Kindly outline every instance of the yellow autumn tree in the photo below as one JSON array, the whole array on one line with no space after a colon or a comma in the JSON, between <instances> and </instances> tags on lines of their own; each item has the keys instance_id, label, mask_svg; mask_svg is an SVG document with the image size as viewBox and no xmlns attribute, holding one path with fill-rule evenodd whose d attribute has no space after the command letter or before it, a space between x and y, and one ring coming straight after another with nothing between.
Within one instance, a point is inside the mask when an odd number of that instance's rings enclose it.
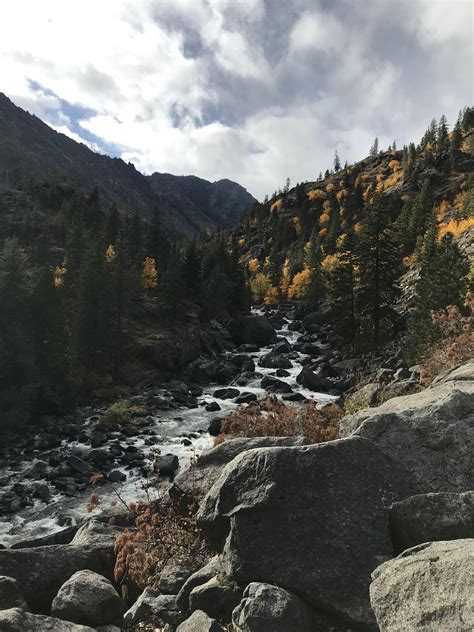
<instances>
[{"instance_id":1,"label":"yellow autumn tree","mask_svg":"<svg viewBox=\"0 0 474 632\"><path fill-rule=\"evenodd\" d=\"M256 302L260 302L264 301L266 295L269 289L272 287L268 276L262 273L257 273L250 281L250 288L253 300Z\"/></svg>"},{"instance_id":2,"label":"yellow autumn tree","mask_svg":"<svg viewBox=\"0 0 474 632\"><path fill-rule=\"evenodd\" d=\"M67 271L65 266L63 265L62 267L57 265L54 271L54 286L58 288L63 286L64 284L64 277Z\"/></svg>"},{"instance_id":3,"label":"yellow autumn tree","mask_svg":"<svg viewBox=\"0 0 474 632\"><path fill-rule=\"evenodd\" d=\"M143 264L143 269L140 280L142 289L149 289L157 287L157 276L156 263L155 259L150 257L146 257Z\"/></svg>"},{"instance_id":4,"label":"yellow autumn tree","mask_svg":"<svg viewBox=\"0 0 474 632\"><path fill-rule=\"evenodd\" d=\"M288 290L288 297L291 299L295 299L304 300L308 298L310 294L311 284L311 271L307 266L300 272L296 273Z\"/></svg>"},{"instance_id":5,"label":"yellow autumn tree","mask_svg":"<svg viewBox=\"0 0 474 632\"><path fill-rule=\"evenodd\" d=\"M278 288L271 286L267 291L264 298L264 303L270 305L277 305L279 302L279 295Z\"/></svg>"},{"instance_id":6,"label":"yellow autumn tree","mask_svg":"<svg viewBox=\"0 0 474 632\"><path fill-rule=\"evenodd\" d=\"M289 285L290 287L291 278L289 270L289 262L287 258L283 265L279 285L280 294L282 298L286 299L288 295Z\"/></svg>"},{"instance_id":7,"label":"yellow autumn tree","mask_svg":"<svg viewBox=\"0 0 474 632\"><path fill-rule=\"evenodd\" d=\"M116 255L116 252L113 245L111 244L107 247L106 252L106 259L108 263L112 262L114 259Z\"/></svg>"},{"instance_id":8,"label":"yellow autumn tree","mask_svg":"<svg viewBox=\"0 0 474 632\"><path fill-rule=\"evenodd\" d=\"M257 258L252 258L248 263L248 268L251 274L255 274L258 270L260 266L259 262Z\"/></svg>"}]
</instances>

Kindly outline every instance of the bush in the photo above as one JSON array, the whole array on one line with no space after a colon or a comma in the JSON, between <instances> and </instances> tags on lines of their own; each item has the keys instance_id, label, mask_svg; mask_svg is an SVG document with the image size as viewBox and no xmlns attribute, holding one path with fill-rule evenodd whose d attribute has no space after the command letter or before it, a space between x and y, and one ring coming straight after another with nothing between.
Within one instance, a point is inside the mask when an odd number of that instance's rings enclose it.
<instances>
[{"instance_id":1,"label":"bush","mask_svg":"<svg viewBox=\"0 0 474 632\"><path fill-rule=\"evenodd\" d=\"M130 422L135 417L145 417L148 413L144 407L140 406L136 406L127 401L121 401L115 403L111 406L109 408L99 421L99 426L107 428L113 428Z\"/></svg>"},{"instance_id":2,"label":"bush","mask_svg":"<svg viewBox=\"0 0 474 632\"><path fill-rule=\"evenodd\" d=\"M474 310L474 296L473 292L468 292L463 310L456 306L450 306L438 312L434 312L432 316L433 324L438 333L438 338L427 350L422 361L421 380L424 385L430 384L435 377L444 371L455 367L473 358L474 354L474 333L472 325Z\"/></svg>"},{"instance_id":3,"label":"bush","mask_svg":"<svg viewBox=\"0 0 474 632\"><path fill-rule=\"evenodd\" d=\"M317 443L339 439L338 426L343 414L343 409L334 403L318 409L314 400L308 400L298 407L282 402L274 395L269 395L261 403L254 402L246 407L241 407L232 413L222 422L222 436L218 437L216 443L220 443L226 435L250 437L267 436L306 436L311 443Z\"/></svg>"},{"instance_id":4,"label":"bush","mask_svg":"<svg viewBox=\"0 0 474 632\"><path fill-rule=\"evenodd\" d=\"M178 567L184 565L189 565L190 561L199 568L205 565L211 557L211 551L201 531L196 524L195 507L191 508L188 515L183 516L172 502L161 500L133 503L126 506L135 519L134 529L127 529L118 536L115 544L116 560L114 571L114 578L122 587L122 594L126 597L130 589L142 589L148 586L157 586L163 569L167 566Z\"/></svg>"}]
</instances>

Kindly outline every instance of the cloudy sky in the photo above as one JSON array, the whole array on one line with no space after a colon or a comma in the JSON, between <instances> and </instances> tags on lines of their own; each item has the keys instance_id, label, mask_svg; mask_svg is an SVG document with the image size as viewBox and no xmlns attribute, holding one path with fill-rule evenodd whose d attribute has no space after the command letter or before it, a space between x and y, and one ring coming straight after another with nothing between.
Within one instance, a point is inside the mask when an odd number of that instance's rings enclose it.
<instances>
[{"instance_id":1,"label":"cloudy sky","mask_svg":"<svg viewBox=\"0 0 474 632\"><path fill-rule=\"evenodd\" d=\"M259 199L282 185L288 175L293 183L312 178L332 164L335 149L350 162L365 156L376 135L384 148L396 138L398 144L418 140L431 119L445 113L453 123L461 106L473 104L473 2L469 0L168 0L4 0L0 6L0 89L20 106L38 115L51 126L96 150L131 161L145 174L155 171L197 175L212 180L228 177L241 183Z\"/></svg>"}]
</instances>

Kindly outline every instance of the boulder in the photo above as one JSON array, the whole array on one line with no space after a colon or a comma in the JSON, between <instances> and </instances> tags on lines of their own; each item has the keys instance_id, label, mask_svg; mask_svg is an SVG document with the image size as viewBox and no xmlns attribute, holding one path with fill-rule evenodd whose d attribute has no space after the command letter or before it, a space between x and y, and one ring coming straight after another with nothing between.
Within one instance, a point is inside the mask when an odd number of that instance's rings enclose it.
<instances>
[{"instance_id":1,"label":"boulder","mask_svg":"<svg viewBox=\"0 0 474 632\"><path fill-rule=\"evenodd\" d=\"M211 412L216 412L220 410L221 410L221 406L216 402L215 401L208 403L205 407L206 411Z\"/></svg>"},{"instance_id":2,"label":"boulder","mask_svg":"<svg viewBox=\"0 0 474 632\"><path fill-rule=\"evenodd\" d=\"M107 477L108 481L113 482L111 483L116 483L125 481L127 477L125 473L124 473L119 470L114 470L108 474Z\"/></svg>"},{"instance_id":3,"label":"boulder","mask_svg":"<svg viewBox=\"0 0 474 632\"><path fill-rule=\"evenodd\" d=\"M230 383L232 379L238 375L239 371L238 367L231 363L219 363L215 376L216 383L222 384L226 384Z\"/></svg>"},{"instance_id":4,"label":"boulder","mask_svg":"<svg viewBox=\"0 0 474 632\"><path fill-rule=\"evenodd\" d=\"M24 598L17 582L14 578L6 576L0 576L0 610L5 610L13 608L20 608L26 611L30 610Z\"/></svg>"},{"instance_id":5,"label":"boulder","mask_svg":"<svg viewBox=\"0 0 474 632\"><path fill-rule=\"evenodd\" d=\"M272 352L276 354L285 354L290 353L292 349L291 345L287 339L285 337L281 340L273 347Z\"/></svg>"},{"instance_id":6,"label":"boulder","mask_svg":"<svg viewBox=\"0 0 474 632\"><path fill-rule=\"evenodd\" d=\"M177 456L172 454L167 454L165 455L161 455L157 458L155 462L160 475L165 476L174 476L179 467L179 460Z\"/></svg>"},{"instance_id":7,"label":"boulder","mask_svg":"<svg viewBox=\"0 0 474 632\"><path fill-rule=\"evenodd\" d=\"M176 602L179 609L185 613L189 611L189 597L191 592L194 588L203 584L222 572L222 566L219 559L216 555L203 567L192 574L184 583L177 597Z\"/></svg>"},{"instance_id":8,"label":"boulder","mask_svg":"<svg viewBox=\"0 0 474 632\"><path fill-rule=\"evenodd\" d=\"M52 603L51 612L52 616L76 623L93 626L120 623L126 608L125 604L110 581L104 577L90 570L83 570L75 573L62 585Z\"/></svg>"},{"instance_id":9,"label":"boulder","mask_svg":"<svg viewBox=\"0 0 474 632\"><path fill-rule=\"evenodd\" d=\"M380 391L380 385L377 383L369 383L360 387L346 399L346 410L356 411L376 405Z\"/></svg>"},{"instance_id":10,"label":"boulder","mask_svg":"<svg viewBox=\"0 0 474 632\"><path fill-rule=\"evenodd\" d=\"M472 456L474 452L474 382L461 380L441 383L416 394L393 398L377 408L364 410L342 418L340 425L340 436L358 435L374 442L381 450L404 468L411 485L413 494L444 491L449 492L461 492L474 489L474 470Z\"/></svg>"},{"instance_id":11,"label":"boulder","mask_svg":"<svg viewBox=\"0 0 474 632\"><path fill-rule=\"evenodd\" d=\"M415 495L396 503L391 507L389 515L389 526L395 553L399 553L422 543L433 541L442 541L467 538L474 538L474 491L462 493L435 493Z\"/></svg>"},{"instance_id":12,"label":"boulder","mask_svg":"<svg viewBox=\"0 0 474 632\"><path fill-rule=\"evenodd\" d=\"M204 500L198 513L198 521L213 548L221 550L225 572L242 586L255 581L275 583L315 606L358 625L373 625L374 621L368 600L369 575L381 562L391 556L392 550L387 524L388 507L407 492L398 478L397 466L369 441L360 437L301 447L281 447L253 449L241 454L228 464Z\"/></svg>"},{"instance_id":13,"label":"boulder","mask_svg":"<svg viewBox=\"0 0 474 632\"><path fill-rule=\"evenodd\" d=\"M76 624L47 616L32 614L19 608L11 608L13 609L0 610L0 630L3 632L95 632L94 628Z\"/></svg>"},{"instance_id":14,"label":"boulder","mask_svg":"<svg viewBox=\"0 0 474 632\"><path fill-rule=\"evenodd\" d=\"M176 632L225 632L225 630L216 620L211 618L204 612L200 610L195 610L191 616L178 626Z\"/></svg>"},{"instance_id":15,"label":"boulder","mask_svg":"<svg viewBox=\"0 0 474 632\"><path fill-rule=\"evenodd\" d=\"M228 399L233 399L239 396L240 392L238 389L229 387L230 388L224 388L215 390L213 394L214 397L225 400Z\"/></svg>"},{"instance_id":16,"label":"boulder","mask_svg":"<svg viewBox=\"0 0 474 632\"><path fill-rule=\"evenodd\" d=\"M66 544L32 548L0 550L0 572L16 579L28 604L34 612L49 613L52 601L59 589L73 574L79 570L89 569L106 576L111 576L113 563L113 547L106 550L104 546Z\"/></svg>"},{"instance_id":17,"label":"boulder","mask_svg":"<svg viewBox=\"0 0 474 632\"><path fill-rule=\"evenodd\" d=\"M208 492L219 477L225 465L231 461L240 453L253 448L280 446L306 445L309 441L302 437L257 437L253 438L239 438L226 440L216 447L200 455L196 463L185 467L179 473L169 491L172 500L183 502L186 507L195 500L200 502Z\"/></svg>"},{"instance_id":18,"label":"boulder","mask_svg":"<svg viewBox=\"0 0 474 632\"><path fill-rule=\"evenodd\" d=\"M212 436L218 436L221 432L221 431L223 420L222 418L214 418L209 422L208 433Z\"/></svg>"},{"instance_id":19,"label":"boulder","mask_svg":"<svg viewBox=\"0 0 474 632\"><path fill-rule=\"evenodd\" d=\"M237 629L242 632L288 632L293 629L302 632L311 632L312 613L308 607L296 596L279 587L269 584L255 582L248 585L243 594L242 602L234 609L232 616L232 622Z\"/></svg>"},{"instance_id":20,"label":"boulder","mask_svg":"<svg viewBox=\"0 0 474 632\"><path fill-rule=\"evenodd\" d=\"M123 623L124 627L128 627L147 620L152 619L155 626L160 626L164 627L168 624L175 626L179 624L183 618L176 604L176 596L160 594L158 590L151 587L147 587L130 609L125 613Z\"/></svg>"},{"instance_id":21,"label":"boulder","mask_svg":"<svg viewBox=\"0 0 474 632\"><path fill-rule=\"evenodd\" d=\"M82 459L74 455L70 455L66 460L66 464L73 470L79 474L86 476L92 476L93 470L91 466Z\"/></svg>"},{"instance_id":22,"label":"boulder","mask_svg":"<svg viewBox=\"0 0 474 632\"><path fill-rule=\"evenodd\" d=\"M158 588L162 594L166 594L177 595L185 582L193 573L193 572L197 570L195 565L191 563L181 565L177 567L176 565L167 565L160 574L160 579L158 584Z\"/></svg>"},{"instance_id":23,"label":"boulder","mask_svg":"<svg viewBox=\"0 0 474 632\"><path fill-rule=\"evenodd\" d=\"M192 590L189 596L189 606L191 611L201 610L213 618L230 621L234 609L239 603L242 597L242 590L238 587L236 583L226 578L220 576L212 578L205 583L197 586Z\"/></svg>"},{"instance_id":24,"label":"boulder","mask_svg":"<svg viewBox=\"0 0 474 632\"><path fill-rule=\"evenodd\" d=\"M276 393L291 393L292 389L290 385L283 381L273 377L269 376L265 376L261 381L261 388L265 389L266 391Z\"/></svg>"},{"instance_id":25,"label":"boulder","mask_svg":"<svg viewBox=\"0 0 474 632\"><path fill-rule=\"evenodd\" d=\"M270 322L265 316L257 315L240 316L230 322L229 327L230 332L234 341L238 345L255 345L259 348L276 342L277 338L275 330Z\"/></svg>"},{"instance_id":26,"label":"boulder","mask_svg":"<svg viewBox=\"0 0 474 632\"><path fill-rule=\"evenodd\" d=\"M120 527L108 524L95 518L91 518L78 529L71 541L71 545L82 546L92 546L109 553L113 552L116 538L123 531Z\"/></svg>"},{"instance_id":27,"label":"boulder","mask_svg":"<svg viewBox=\"0 0 474 632\"><path fill-rule=\"evenodd\" d=\"M474 575L474 539L425 543L406 551L393 560L386 562L374 571L370 592L371 603L381 632L417 630L452 632L460 632L474 629L474 603L472 593L472 579Z\"/></svg>"},{"instance_id":28,"label":"boulder","mask_svg":"<svg viewBox=\"0 0 474 632\"><path fill-rule=\"evenodd\" d=\"M12 549L29 548L45 546L56 544L69 544L78 530L79 526L73 526L67 527L51 534L28 540L24 540L14 543L11 547Z\"/></svg>"},{"instance_id":29,"label":"boulder","mask_svg":"<svg viewBox=\"0 0 474 632\"><path fill-rule=\"evenodd\" d=\"M322 390L329 388L331 385L328 380L321 375L316 373L312 371L307 367L303 367L303 368L296 378L297 382L307 389L315 391Z\"/></svg>"},{"instance_id":30,"label":"boulder","mask_svg":"<svg viewBox=\"0 0 474 632\"><path fill-rule=\"evenodd\" d=\"M288 358L283 355L277 354L272 351L269 353L262 356L258 363L259 367L278 369L276 368L284 369L288 369L292 367L292 363Z\"/></svg>"},{"instance_id":31,"label":"boulder","mask_svg":"<svg viewBox=\"0 0 474 632\"><path fill-rule=\"evenodd\" d=\"M257 396L255 393L249 392L242 392L240 396L236 398L235 403L240 404L248 404L252 402L257 401Z\"/></svg>"}]
</instances>

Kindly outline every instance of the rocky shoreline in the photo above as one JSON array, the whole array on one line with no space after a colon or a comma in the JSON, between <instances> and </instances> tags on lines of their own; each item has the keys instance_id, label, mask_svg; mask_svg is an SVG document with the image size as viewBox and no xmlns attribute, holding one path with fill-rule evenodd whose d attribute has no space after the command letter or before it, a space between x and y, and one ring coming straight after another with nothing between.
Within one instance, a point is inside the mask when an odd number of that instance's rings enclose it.
<instances>
[{"instance_id":1,"label":"rocky shoreline","mask_svg":"<svg viewBox=\"0 0 474 632\"><path fill-rule=\"evenodd\" d=\"M53 632L144 629L147 621L164 631L320 632L360 630L470 630L474 625L473 603L468 584L474 573L474 361L443 375L423 392L392 398L379 406L358 411L342 419L339 440L311 446L303 437L232 438L206 452L193 465L165 449L153 454L173 481L168 494L180 506L188 495L200 501L196 518L217 555L203 569L189 563L163 571L158 586L126 601L118 594L113 575L115 538L131 522L118 506L59 526L41 538L19 538L12 548L0 550L0 631L49 630ZM208 430L212 421L238 406L242 398L273 392L290 401L295 394L330 401L355 380L355 366L340 361L328 326L305 320L294 313L257 313L220 331L223 351L194 360L185 372L185 382L164 385L138 396L134 403L153 402L141 426L119 428L119 435L100 437L97 410L65 430L67 439L58 436L54 424L27 445L17 447L19 457L32 456L33 477L13 484L31 486L32 493L10 486L6 501L34 497L49 518L57 508L66 517L90 492L90 473L102 470L105 482L99 493L112 489L114 471L141 481L153 462L151 449L159 442L157 415L201 415L199 429L185 437L174 420L174 443L184 450L204 451L213 444ZM416 376L399 365L395 354L381 377L380 387L416 381ZM60 490L61 501L41 499L40 484ZM322 388L320 380L326 380L326 397L308 387ZM47 478L48 471L62 469L63 477ZM80 438L88 451L74 453ZM58 451L61 456L57 465L50 461ZM64 489L52 484L63 478Z\"/></svg>"}]
</instances>

